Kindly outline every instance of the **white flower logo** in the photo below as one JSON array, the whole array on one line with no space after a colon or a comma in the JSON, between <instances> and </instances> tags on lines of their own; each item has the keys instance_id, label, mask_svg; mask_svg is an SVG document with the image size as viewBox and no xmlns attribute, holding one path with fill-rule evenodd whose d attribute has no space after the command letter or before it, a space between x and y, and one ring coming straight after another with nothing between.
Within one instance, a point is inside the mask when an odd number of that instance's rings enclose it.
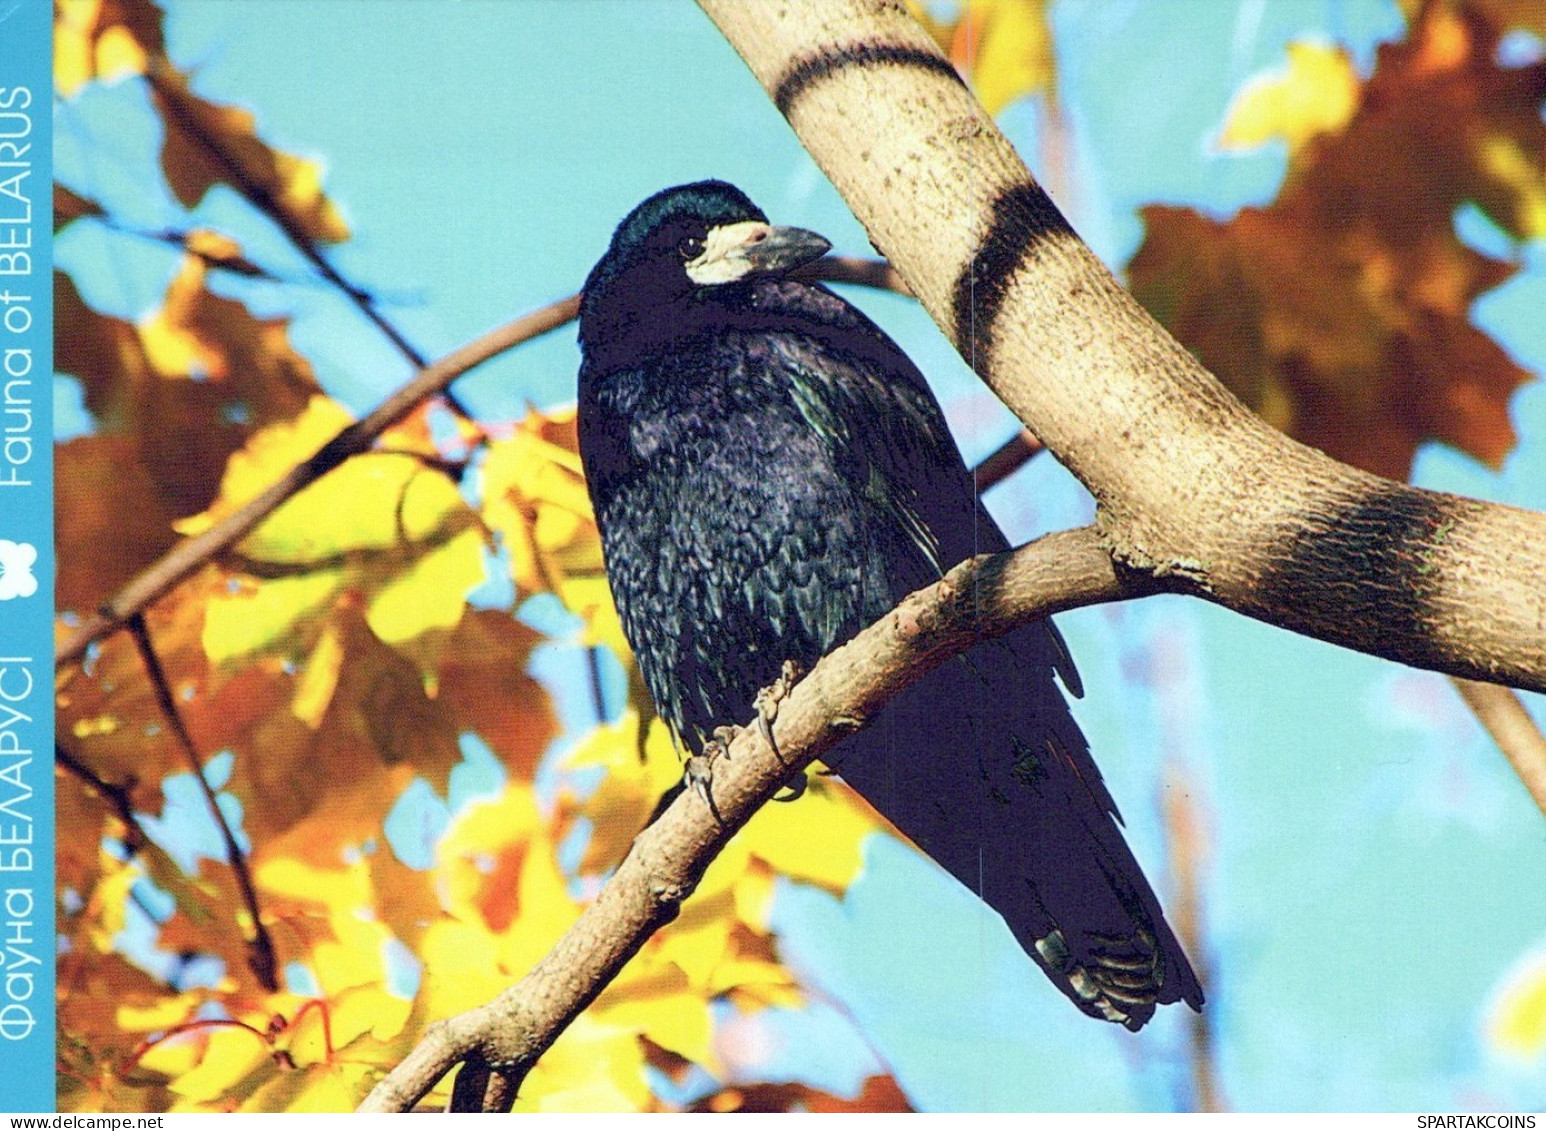
<instances>
[{"instance_id":1,"label":"white flower logo","mask_svg":"<svg viewBox=\"0 0 1546 1131\"><path fill-rule=\"evenodd\" d=\"M0 538L0 600L31 596L38 590L38 582L31 570L38 557L36 547L28 543L20 543Z\"/></svg>"}]
</instances>

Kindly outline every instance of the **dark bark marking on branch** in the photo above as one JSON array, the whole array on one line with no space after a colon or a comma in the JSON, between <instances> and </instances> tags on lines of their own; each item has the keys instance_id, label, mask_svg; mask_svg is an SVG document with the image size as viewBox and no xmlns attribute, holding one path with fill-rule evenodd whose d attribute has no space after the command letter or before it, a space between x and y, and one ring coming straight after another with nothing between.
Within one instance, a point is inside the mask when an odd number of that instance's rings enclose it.
<instances>
[{"instance_id":1,"label":"dark bark marking on branch","mask_svg":"<svg viewBox=\"0 0 1546 1131\"><path fill-rule=\"evenodd\" d=\"M953 289L952 318L955 342L979 374L983 374L990 355L993 324L1008 293L1013 274L1037 243L1052 235L1073 235L1068 223L1038 186L1028 181L1008 188L994 201L987 230L975 255L959 276Z\"/></svg>"},{"instance_id":2,"label":"dark bark marking on branch","mask_svg":"<svg viewBox=\"0 0 1546 1131\"><path fill-rule=\"evenodd\" d=\"M1437 579L1431 559L1436 546L1465 514L1445 500L1410 490L1392 483L1329 513L1304 515L1304 527L1290 548L1262 574L1256 599L1265 608L1295 609L1307 594L1333 586L1341 590L1343 637L1350 644L1365 636L1372 625L1398 623L1407 626L1401 640L1386 640L1404 661L1431 668L1440 657L1430 640L1438 619L1431 607ZM1356 582L1360 578L1382 578L1378 587Z\"/></svg>"},{"instance_id":3,"label":"dark bark marking on branch","mask_svg":"<svg viewBox=\"0 0 1546 1131\"><path fill-rule=\"evenodd\" d=\"M825 50L795 61L774 88L773 100L781 113L788 117L792 106L811 86L839 71L852 67L887 65L918 68L945 76L957 83L965 84L954 67L946 60L936 53L908 46L883 44L854 44L845 47Z\"/></svg>"}]
</instances>

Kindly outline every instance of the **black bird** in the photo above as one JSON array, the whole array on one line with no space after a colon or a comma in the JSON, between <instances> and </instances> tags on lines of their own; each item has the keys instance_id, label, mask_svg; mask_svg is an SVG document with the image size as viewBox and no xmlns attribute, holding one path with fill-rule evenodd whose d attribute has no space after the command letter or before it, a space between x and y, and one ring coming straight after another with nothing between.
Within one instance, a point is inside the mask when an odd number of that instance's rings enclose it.
<instances>
[{"instance_id":1,"label":"black bird","mask_svg":"<svg viewBox=\"0 0 1546 1131\"><path fill-rule=\"evenodd\" d=\"M734 726L790 660L803 669L966 556L1008 546L984 508L924 378L899 348L860 312L826 288L786 278L785 272L822 256L831 245L813 232L774 226L740 190L723 182L707 181L666 190L641 203L622 223L584 286L580 315L579 442L611 585L624 629L659 711L685 745L699 750L720 726ZM1116 809L1053 677L1079 694L1072 662L1049 621L980 644L915 684L827 758L844 779L924 851L1001 914L1025 950L1084 1013L1139 1029L1163 1002L1202 1007L1203 991L1118 826Z\"/></svg>"}]
</instances>

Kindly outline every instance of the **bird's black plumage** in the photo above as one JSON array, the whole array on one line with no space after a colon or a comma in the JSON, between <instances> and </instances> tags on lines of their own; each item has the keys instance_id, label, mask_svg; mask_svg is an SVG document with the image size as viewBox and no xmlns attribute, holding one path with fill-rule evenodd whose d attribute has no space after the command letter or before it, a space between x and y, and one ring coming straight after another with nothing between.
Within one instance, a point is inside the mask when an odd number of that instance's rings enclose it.
<instances>
[{"instance_id":1,"label":"bird's black plumage","mask_svg":"<svg viewBox=\"0 0 1546 1131\"><path fill-rule=\"evenodd\" d=\"M775 228L739 189L714 180L670 189L646 200L625 219L584 287L581 310L580 447L622 625L659 710L688 747L747 716L757 690L773 682L786 659L805 667L971 553L1005 549L1005 539L979 502L930 388L906 356L860 312L823 287L783 278L785 269L822 254L826 241L797 229ZM915 684L829 757L844 779L915 843L999 912L1027 951L1080 1010L1138 1029L1163 1002L1202 1003L1202 989L1117 825L1115 807L1053 677L1078 685L1051 624L1038 624L978 646Z\"/></svg>"}]
</instances>

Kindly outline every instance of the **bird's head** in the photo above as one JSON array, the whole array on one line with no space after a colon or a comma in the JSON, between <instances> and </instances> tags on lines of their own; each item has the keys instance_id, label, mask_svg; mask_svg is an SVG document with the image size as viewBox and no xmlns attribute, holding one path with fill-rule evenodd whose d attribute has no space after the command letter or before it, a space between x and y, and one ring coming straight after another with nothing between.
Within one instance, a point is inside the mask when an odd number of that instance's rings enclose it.
<instances>
[{"instance_id":1,"label":"bird's head","mask_svg":"<svg viewBox=\"0 0 1546 1131\"><path fill-rule=\"evenodd\" d=\"M824 237L803 229L770 225L762 211L740 190L725 182L709 180L663 190L641 203L619 225L608 249L586 281L582 297L580 338L588 352L602 341L650 324L672 323L672 306L689 303L717 290L780 274L821 257L832 246Z\"/></svg>"}]
</instances>

